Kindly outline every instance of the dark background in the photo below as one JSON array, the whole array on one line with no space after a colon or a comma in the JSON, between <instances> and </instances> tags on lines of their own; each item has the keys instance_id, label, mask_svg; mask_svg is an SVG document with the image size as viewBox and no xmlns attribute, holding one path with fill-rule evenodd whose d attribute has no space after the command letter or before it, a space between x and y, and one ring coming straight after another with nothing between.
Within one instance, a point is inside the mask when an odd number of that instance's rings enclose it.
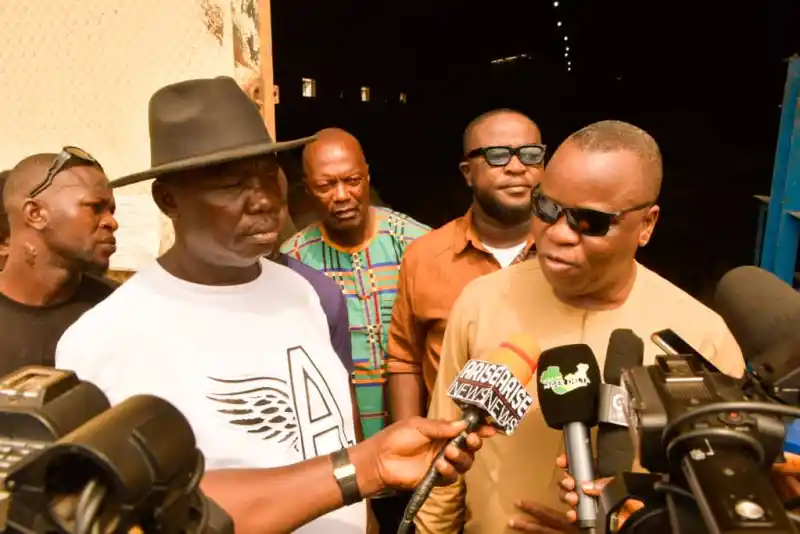
<instances>
[{"instance_id":1,"label":"dark background","mask_svg":"<svg viewBox=\"0 0 800 534\"><path fill-rule=\"evenodd\" d=\"M463 127L479 113L502 106L518 109L538 121L550 153L568 134L592 122L612 118L631 122L650 132L659 143L665 159L665 181L661 199L662 215L652 243L639 254L642 262L703 300L721 275L734 266L753 262L758 211L754 194L769 194L787 58L800 50L800 0L725 1L595 0L534 0L491 2L453 1L295 0L272 3L275 82L280 88L280 103L275 106L279 139L301 137L328 126L342 127L360 138L370 164L373 183L389 206L436 227L464 213L471 197L457 170ZM302 98L303 77L316 79L317 97ZM371 101L360 102L360 86L370 86ZM517 61L493 64L492 59L525 54ZM570 46L571 72L566 69L565 46ZM407 104L399 102L400 91L408 94Z\"/></svg>"}]
</instances>

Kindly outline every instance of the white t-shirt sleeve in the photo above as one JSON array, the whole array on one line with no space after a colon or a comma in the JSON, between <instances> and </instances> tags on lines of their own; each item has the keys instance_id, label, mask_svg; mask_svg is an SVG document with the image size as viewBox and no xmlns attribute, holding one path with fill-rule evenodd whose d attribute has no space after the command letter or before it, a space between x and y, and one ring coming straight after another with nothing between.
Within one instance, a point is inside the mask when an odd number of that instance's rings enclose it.
<instances>
[{"instance_id":1,"label":"white t-shirt sleeve","mask_svg":"<svg viewBox=\"0 0 800 534\"><path fill-rule=\"evenodd\" d=\"M105 357L104 329L97 322L94 310L90 310L69 327L62 336L57 345L55 359L55 367L58 369L74 371L81 380L91 382L104 390L101 378L102 361Z\"/></svg>"}]
</instances>

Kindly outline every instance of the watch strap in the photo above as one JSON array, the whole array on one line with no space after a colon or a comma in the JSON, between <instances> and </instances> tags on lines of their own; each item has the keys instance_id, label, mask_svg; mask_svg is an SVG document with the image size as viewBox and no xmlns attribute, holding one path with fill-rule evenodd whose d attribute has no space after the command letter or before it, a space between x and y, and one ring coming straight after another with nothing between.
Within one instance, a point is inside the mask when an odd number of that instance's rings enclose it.
<instances>
[{"instance_id":1,"label":"watch strap","mask_svg":"<svg viewBox=\"0 0 800 534\"><path fill-rule=\"evenodd\" d=\"M360 493L357 482L355 466L351 463L347 449L342 449L335 452L330 455L333 467L333 473L342 494L344 506L348 506L361 501L363 498Z\"/></svg>"}]
</instances>

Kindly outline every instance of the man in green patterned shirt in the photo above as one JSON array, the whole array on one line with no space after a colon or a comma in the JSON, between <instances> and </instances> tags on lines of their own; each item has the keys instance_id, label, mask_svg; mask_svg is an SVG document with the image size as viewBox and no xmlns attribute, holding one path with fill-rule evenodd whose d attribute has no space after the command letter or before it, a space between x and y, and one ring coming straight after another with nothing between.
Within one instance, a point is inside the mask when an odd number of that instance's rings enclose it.
<instances>
[{"instance_id":1,"label":"man in green patterned shirt","mask_svg":"<svg viewBox=\"0 0 800 534\"><path fill-rule=\"evenodd\" d=\"M397 289L398 273L404 251L411 242L429 231L428 227L400 213L370 205L370 180L369 169L359 142L351 134L339 129L325 129L316 134L317 140L306 146L303 155L304 180L320 219L287 240L281 247L282 252L327 275L339 285L347 301L354 365L353 378L366 439L386 426L388 417L385 396L387 375L385 358L389 324Z\"/></svg>"}]
</instances>

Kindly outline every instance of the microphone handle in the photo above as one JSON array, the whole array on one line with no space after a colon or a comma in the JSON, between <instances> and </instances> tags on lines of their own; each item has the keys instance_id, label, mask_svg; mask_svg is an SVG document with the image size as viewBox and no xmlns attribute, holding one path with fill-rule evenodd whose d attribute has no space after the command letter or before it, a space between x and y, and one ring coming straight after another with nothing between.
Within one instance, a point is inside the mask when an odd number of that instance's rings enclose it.
<instances>
[{"instance_id":1,"label":"microphone handle","mask_svg":"<svg viewBox=\"0 0 800 534\"><path fill-rule=\"evenodd\" d=\"M447 445L438 452L429 470L424 477L413 494L406 508L398 529L397 534L408 534L411 530L414 519L434 487L441 482L442 476L435 468L436 461L444 457ZM449 442L449 443L463 450L468 434L475 431L483 424L484 416L481 410L474 408L468 408L463 412L462 419L467 422L467 428Z\"/></svg>"},{"instance_id":2,"label":"microphone handle","mask_svg":"<svg viewBox=\"0 0 800 534\"><path fill-rule=\"evenodd\" d=\"M567 423L563 428L569 471L575 481L577 494L579 499L577 509L578 527L583 530L596 527L597 506L595 499L583 493L580 487L581 483L595 480L589 429L585 424L578 422Z\"/></svg>"}]
</instances>

